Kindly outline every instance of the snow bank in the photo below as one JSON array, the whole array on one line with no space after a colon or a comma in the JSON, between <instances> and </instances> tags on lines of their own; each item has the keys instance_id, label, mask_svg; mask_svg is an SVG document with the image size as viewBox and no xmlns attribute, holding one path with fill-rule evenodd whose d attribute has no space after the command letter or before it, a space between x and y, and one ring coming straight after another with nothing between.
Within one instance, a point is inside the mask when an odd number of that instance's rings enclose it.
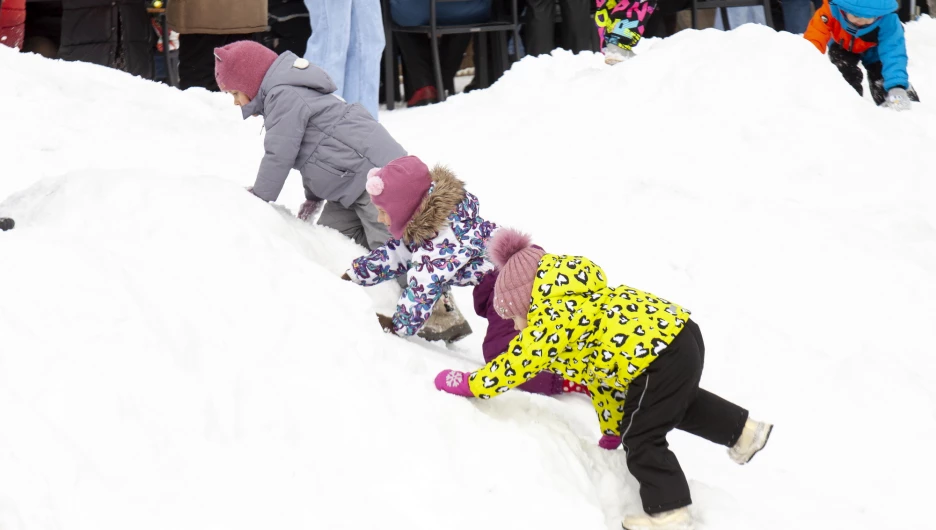
<instances>
[{"instance_id":1,"label":"snow bank","mask_svg":"<svg viewBox=\"0 0 936 530\"><path fill-rule=\"evenodd\" d=\"M641 506L621 451L605 452L595 446L599 434L587 400L575 395L556 400L516 393L485 403L438 394L430 381L438 369L478 367L484 323L472 317L476 334L454 348L385 336L374 323L373 309L392 303L392 288L362 290L336 278L357 248L333 231L297 222L289 211L302 200L298 179L293 176L279 206L268 206L246 193L261 155L260 120L241 121L229 97L196 90L180 92L91 65L50 61L0 48L0 96L9 103L0 135L0 215L16 217L18 228L0 237L0 529L329 528L618 528L620 516ZM936 127L929 97L936 92L936 22L929 19L909 25L910 76L925 102L898 115L857 96L825 58L799 37L749 26L730 32L688 32L646 46L637 58L610 69L591 54L526 58L490 90L454 97L447 104L385 114L381 118L406 148L430 162L447 162L480 198L485 216L529 230L548 250L587 254L606 268L612 280L648 289L690 307L707 337L706 387L778 424L769 448L749 466L735 467L721 449L678 432L670 440L689 476L701 529L920 527L936 457L924 449L936 434L936 363L932 354L936 259L936 217L927 204L936 191L929 165ZM462 310L470 314L470 289L457 292Z\"/></svg>"}]
</instances>

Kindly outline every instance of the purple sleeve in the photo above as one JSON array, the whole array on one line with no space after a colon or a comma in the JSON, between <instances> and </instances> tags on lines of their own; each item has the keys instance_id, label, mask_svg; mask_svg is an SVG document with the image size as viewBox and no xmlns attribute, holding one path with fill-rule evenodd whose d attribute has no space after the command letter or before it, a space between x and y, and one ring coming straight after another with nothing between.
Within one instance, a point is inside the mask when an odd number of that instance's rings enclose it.
<instances>
[{"instance_id":1,"label":"purple sleeve","mask_svg":"<svg viewBox=\"0 0 936 530\"><path fill-rule=\"evenodd\" d=\"M367 286L378 284L406 273L412 253L398 240L392 240L384 245L375 249L368 254L352 261L352 266L347 273L354 283Z\"/></svg>"},{"instance_id":2,"label":"purple sleeve","mask_svg":"<svg viewBox=\"0 0 936 530\"><path fill-rule=\"evenodd\" d=\"M494 288L498 274L497 270L491 270L485 277L473 290L473 294L474 308L477 315L486 318L488 317L488 308L493 297Z\"/></svg>"}]
</instances>

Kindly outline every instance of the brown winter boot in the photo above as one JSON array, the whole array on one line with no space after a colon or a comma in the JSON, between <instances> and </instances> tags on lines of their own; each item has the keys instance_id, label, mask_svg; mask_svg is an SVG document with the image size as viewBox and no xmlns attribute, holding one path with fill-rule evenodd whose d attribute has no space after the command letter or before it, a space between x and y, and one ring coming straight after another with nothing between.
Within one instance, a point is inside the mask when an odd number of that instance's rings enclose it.
<instances>
[{"instance_id":1,"label":"brown winter boot","mask_svg":"<svg viewBox=\"0 0 936 530\"><path fill-rule=\"evenodd\" d=\"M454 298L446 291L435 305L429 318L421 331L417 333L418 336L430 341L444 341L451 344L473 333L471 328L455 304Z\"/></svg>"}]
</instances>

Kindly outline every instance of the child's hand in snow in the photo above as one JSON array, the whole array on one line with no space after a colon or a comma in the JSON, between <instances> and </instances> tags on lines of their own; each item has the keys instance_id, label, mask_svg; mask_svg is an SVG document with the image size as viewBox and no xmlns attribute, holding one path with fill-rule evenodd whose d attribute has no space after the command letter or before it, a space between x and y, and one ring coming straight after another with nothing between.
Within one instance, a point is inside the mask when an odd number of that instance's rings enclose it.
<instances>
[{"instance_id":1,"label":"child's hand in snow","mask_svg":"<svg viewBox=\"0 0 936 530\"><path fill-rule=\"evenodd\" d=\"M300 207L299 211L297 216L300 220L307 221L312 218L324 201L317 200L317 201L306 200Z\"/></svg>"},{"instance_id":2,"label":"child's hand in snow","mask_svg":"<svg viewBox=\"0 0 936 530\"><path fill-rule=\"evenodd\" d=\"M911 101L907 92L904 88L896 87L889 90L888 93L886 103L889 108L899 111L907 110L911 110Z\"/></svg>"},{"instance_id":3,"label":"child's hand in snow","mask_svg":"<svg viewBox=\"0 0 936 530\"><path fill-rule=\"evenodd\" d=\"M475 397L471 391L468 383L469 373L455 370L444 370L435 377L435 385L437 389L448 393L465 397Z\"/></svg>"},{"instance_id":4,"label":"child's hand in snow","mask_svg":"<svg viewBox=\"0 0 936 530\"><path fill-rule=\"evenodd\" d=\"M602 449L612 450L617 449L621 442L621 436L617 435L611 435L605 434L600 439L598 444Z\"/></svg>"}]
</instances>

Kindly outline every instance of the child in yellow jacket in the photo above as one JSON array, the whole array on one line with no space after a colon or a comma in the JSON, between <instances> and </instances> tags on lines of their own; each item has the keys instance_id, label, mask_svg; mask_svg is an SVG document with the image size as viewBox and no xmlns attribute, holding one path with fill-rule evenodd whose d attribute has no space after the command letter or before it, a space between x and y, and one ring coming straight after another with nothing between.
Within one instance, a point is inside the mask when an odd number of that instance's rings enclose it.
<instances>
[{"instance_id":1,"label":"child in yellow jacket","mask_svg":"<svg viewBox=\"0 0 936 530\"><path fill-rule=\"evenodd\" d=\"M693 525L687 506L692 503L686 479L665 438L675 427L725 446L736 463L745 464L766 445L773 425L749 419L748 411L699 387L705 355L701 332L686 309L657 296L628 286L608 287L603 269L584 257L548 254L531 244L528 236L503 228L493 234L488 253L500 272L495 285L494 304L502 318L513 319L519 333L506 352L472 374L446 369L435 378L437 389L467 397L492 398L525 382L545 369L588 387L603 433L599 446L613 450L623 443L630 472L638 480L645 514L625 517L624 529L689 529Z\"/></svg>"}]
</instances>

